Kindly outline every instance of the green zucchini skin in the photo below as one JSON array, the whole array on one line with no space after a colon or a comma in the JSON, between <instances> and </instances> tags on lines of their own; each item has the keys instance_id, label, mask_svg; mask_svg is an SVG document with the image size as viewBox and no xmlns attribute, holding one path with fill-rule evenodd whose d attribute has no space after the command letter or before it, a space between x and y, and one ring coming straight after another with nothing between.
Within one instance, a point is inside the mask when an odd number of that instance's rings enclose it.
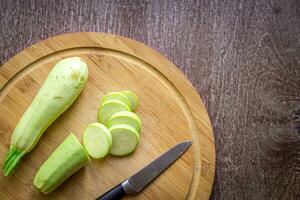
<instances>
[{"instance_id":1,"label":"green zucchini skin","mask_svg":"<svg viewBox=\"0 0 300 200\"><path fill-rule=\"evenodd\" d=\"M42 165L35 176L34 181L34 185L41 193L47 194L51 192L61 184L69 177L78 170L90 161L90 159L86 151L82 145L78 140L75 135L71 133L56 149Z\"/></svg>"},{"instance_id":2,"label":"green zucchini skin","mask_svg":"<svg viewBox=\"0 0 300 200\"><path fill-rule=\"evenodd\" d=\"M53 122L56 119L68 108L72 105L81 92L88 78L88 67L84 60L78 57L71 57L62 60L55 65L44 82L31 104L26 111L15 128L11 139L11 143L3 167L4 175L8 176L13 170L25 154L32 150L44 132Z\"/></svg>"}]
</instances>

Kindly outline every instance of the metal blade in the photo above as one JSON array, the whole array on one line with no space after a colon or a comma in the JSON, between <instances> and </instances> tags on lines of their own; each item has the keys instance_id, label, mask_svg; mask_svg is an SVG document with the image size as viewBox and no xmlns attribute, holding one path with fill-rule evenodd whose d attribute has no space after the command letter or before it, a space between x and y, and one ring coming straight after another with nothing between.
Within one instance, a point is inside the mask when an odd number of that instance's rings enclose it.
<instances>
[{"instance_id":1,"label":"metal blade","mask_svg":"<svg viewBox=\"0 0 300 200\"><path fill-rule=\"evenodd\" d=\"M141 190L157 177L173 163L186 151L187 151L192 144L193 143L189 141L187 142L183 142L173 147L158 158L145 167L134 175L124 182L123 181L122 185L124 189L127 194L140 192Z\"/></svg>"}]
</instances>

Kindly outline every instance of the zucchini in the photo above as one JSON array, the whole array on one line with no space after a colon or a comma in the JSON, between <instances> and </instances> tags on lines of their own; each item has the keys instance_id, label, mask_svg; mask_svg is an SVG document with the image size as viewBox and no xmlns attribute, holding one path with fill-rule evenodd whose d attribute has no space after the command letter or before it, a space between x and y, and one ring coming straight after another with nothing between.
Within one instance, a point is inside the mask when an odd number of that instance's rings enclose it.
<instances>
[{"instance_id":1,"label":"zucchini","mask_svg":"<svg viewBox=\"0 0 300 200\"><path fill-rule=\"evenodd\" d=\"M110 117L115 113L121 111L130 111L130 109L126 104L121 101L117 100L109 100L105 102L100 106L100 107L98 111L98 118L99 122L105 125L107 125L107 123Z\"/></svg>"},{"instance_id":2,"label":"zucchini","mask_svg":"<svg viewBox=\"0 0 300 200\"><path fill-rule=\"evenodd\" d=\"M107 94L103 97L102 96L101 103L102 104L106 102L106 101L113 100L118 100L126 104L130 109L131 111L132 107L131 109L131 103L125 94L124 94L120 92L111 92Z\"/></svg>"},{"instance_id":3,"label":"zucchini","mask_svg":"<svg viewBox=\"0 0 300 200\"><path fill-rule=\"evenodd\" d=\"M123 91L120 93L123 93L129 100L131 104L131 111L135 111L137 108L139 104L139 100L136 94L130 91Z\"/></svg>"},{"instance_id":4,"label":"zucchini","mask_svg":"<svg viewBox=\"0 0 300 200\"><path fill-rule=\"evenodd\" d=\"M51 192L61 184L69 177L83 166L90 161L90 159L86 151L75 135L71 133L56 149L42 165L39 169L35 176L34 181L34 185L41 193L47 194Z\"/></svg>"},{"instance_id":5,"label":"zucchini","mask_svg":"<svg viewBox=\"0 0 300 200\"><path fill-rule=\"evenodd\" d=\"M13 170L25 154L31 151L34 147L44 132L52 123L60 115L72 104L79 95L83 88L88 78L88 67L84 60L78 57L71 57L62 60L55 65L44 82L33 101L24 114L17 125L13 133L10 146L3 167L4 175L8 176Z\"/></svg>"},{"instance_id":6,"label":"zucchini","mask_svg":"<svg viewBox=\"0 0 300 200\"><path fill-rule=\"evenodd\" d=\"M110 119L108 121L108 128L109 128L115 125L119 124L123 124L131 126L136 129L138 133L140 133L141 125L141 121L139 117L134 113L126 111L121 111L112 115Z\"/></svg>"},{"instance_id":7,"label":"zucchini","mask_svg":"<svg viewBox=\"0 0 300 200\"><path fill-rule=\"evenodd\" d=\"M123 156L127 155L131 153L137 148L139 141L139 135L136 130L132 127L127 125L119 124L121 125L115 125L109 128L110 134L111 132L113 142L110 150L110 154L112 155L119 156Z\"/></svg>"},{"instance_id":8,"label":"zucchini","mask_svg":"<svg viewBox=\"0 0 300 200\"><path fill-rule=\"evenodd\" d=\"M97 122L89 125L88 125L83 134L83 144L86 150L91 157L97 159L105 157L109 152L110 148L112 145L112 137L108 129L104 125Z\"/></svg>"}]
</instances>

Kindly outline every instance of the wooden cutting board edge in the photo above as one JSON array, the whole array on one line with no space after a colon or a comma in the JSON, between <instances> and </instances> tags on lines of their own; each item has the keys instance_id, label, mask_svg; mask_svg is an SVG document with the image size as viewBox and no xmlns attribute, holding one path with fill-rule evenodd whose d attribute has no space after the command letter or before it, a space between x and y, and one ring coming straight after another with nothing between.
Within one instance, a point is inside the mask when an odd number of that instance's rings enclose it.
<instances>
[{"instance_id":1,"label":"wooden cutting board edge","mask_svg":"<svg viewBox=\"0 0 300 200\"><path fill-rule=\"evenodd\" d=\"M151 71L149 72L164 77L167 81L163 81L167 86L174 88L171 92L175 92L177 100L181 103L182 108L187 118L192 131L195 160L194 173L192 183L188 194L187 199L209 199L213 183L215 170L215 149L214 138L211 123L208 114L202 101L197 91L178 68L165 57L156 51L142 43L131 39L111 34L90 32L82 32L80 33L72 33L56 36L37 43L27 48L12 58L0 67L0 93L5 93L8 89L11 81L18 78L20 74L26 73L38 62L42 62L44 57L51 58L52 55L59 53L65 56L76 53L76 51L98 51L102 54L116 56L122 59L132 59L131 62L141 62L140 65L145 66ZM152 59L154 56L156 59Z\"/></svg>"}]
</instances>

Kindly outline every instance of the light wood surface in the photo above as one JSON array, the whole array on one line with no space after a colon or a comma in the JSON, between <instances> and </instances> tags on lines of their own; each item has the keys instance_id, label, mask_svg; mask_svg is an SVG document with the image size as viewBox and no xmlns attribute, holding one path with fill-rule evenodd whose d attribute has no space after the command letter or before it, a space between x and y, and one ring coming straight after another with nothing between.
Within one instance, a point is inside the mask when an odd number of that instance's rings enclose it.
<instances>
[{"instance_id":1,"label":"light wood surface","mask_svg":"<svg viewBox=\"0 0 300 200\"><path fill-rule=\"evenodd\" d=\"M87 61L89 68L89 78L85 88L75 103L49 127L35 148L24 158L17 171L11 176L7 178L0 176L0 199L93 199L120 182L132 175L175 144L185 140L193 140L193 146L173 165L142 192L136 196L124 198L151 199L208 199L212 188L215 166L215 153L214 140L210 121L204 105L197 92L180 71L167 59L152 49L139 42L118 36L99 33L72 33L51 38L38 43L26 49L11 59L0 68L0 151L1 167L10 142L12 132L18 121L34 97L39 88L54 64L63 58L71 56L80 56ZM35 190L32 183L36 171L49 155L71 131L81 139L81 133L88 124L97 120L97 109L100 99L106 92L130 90L136 93L140 99L140 105L136 113L141 117L143 125L139 148L131 155L123 158L109 156L101 160L94 160L82 169L77 172L62 185L46 197Z\"/></svg>"}]
</instances>

